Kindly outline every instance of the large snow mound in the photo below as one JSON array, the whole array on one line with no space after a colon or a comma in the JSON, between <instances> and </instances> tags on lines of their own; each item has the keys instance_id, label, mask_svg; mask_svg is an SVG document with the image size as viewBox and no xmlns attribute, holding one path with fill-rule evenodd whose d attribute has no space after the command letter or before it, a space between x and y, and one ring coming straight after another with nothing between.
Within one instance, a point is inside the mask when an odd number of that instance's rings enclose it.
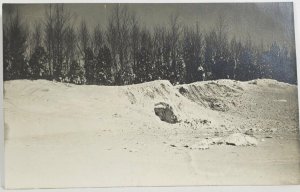
<instances>
[{"instance_id":1,"label":"large snow mound","mask_svg":"<svg viewBox=\"0 0 300 192\"><path fill-rule=\"evenodd\" d=\"M69 132L92 130L102 126L111 127L127 126L123 122L142 122L155 126L165 126L166 122L162 122L159 117L155 115L155 104L163 102L169 105L177 116L179 122L187 122L196 128L200 126L196 122L211 122L211 126L217 127L225 124L230 127L230 123L217 116L223 113L240 107L238 103L238 98L245 94L249 94L255 90L292 89L296 89L296 86L278 82L274 80L263 79L246 82L242 82L230 80L223 80L199 82L183 85L172 86L170 82L166 80L159 80L145 83L126 86L107 86L85 85L76 85L44 80L14 80L4 82L4 96L6 137L8 138L50 134L59 134ZM120 120L120 125L112 125L111 121L118 122L116 119Z\"/></svg>"}]
</instances>

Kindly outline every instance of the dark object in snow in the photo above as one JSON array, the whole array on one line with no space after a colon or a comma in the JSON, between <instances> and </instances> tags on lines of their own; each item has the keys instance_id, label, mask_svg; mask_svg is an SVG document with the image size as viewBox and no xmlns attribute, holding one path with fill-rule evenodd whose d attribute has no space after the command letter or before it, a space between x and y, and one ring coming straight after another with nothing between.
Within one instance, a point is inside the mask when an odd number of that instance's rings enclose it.
<instances>
[{"instance_id":1,"label":"dark object in snow","mask_svg":"<svg viewBox=\"0 0 300 192\"><path fill-rule=\"evenodd\" d=\"M179 122L177 117L174 113L173 109L169 104L162 102L155 104L155 108L154 109L155 113L161 120L166 122L169 123L173 124Z\"/></svg>"},{"instance_id":2,"label":"dark object in snow","mask_svg":"<svg viewBox=\"0 0 300 192\"><path fill-rule=\"evenodd\" d=\"M183 87L180 87L179 90L180 94L184 95L188 93L188 90Z\"/></svg>"}]
</instances>

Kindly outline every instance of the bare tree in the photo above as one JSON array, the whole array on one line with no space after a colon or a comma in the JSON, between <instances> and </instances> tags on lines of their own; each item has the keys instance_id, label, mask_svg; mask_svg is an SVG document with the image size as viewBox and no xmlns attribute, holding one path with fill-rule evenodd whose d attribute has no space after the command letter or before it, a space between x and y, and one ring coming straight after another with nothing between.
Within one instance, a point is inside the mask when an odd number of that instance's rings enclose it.
<instances>
[{"instance_id":1,"label":"bare tree","mask_svg":"<svg viewBox=\"0 0 300 192\"><path fill-rule=\"evenodd\" d=\"M34 52L37 48L42 46L43 34L41 22L37 21L36 21L33 26L33 28L31 32L29 33L28 42L28 47L27 47L29 58L31 57Z\"/></svg>"},{"instance_id":2,"label":"bare tree","mask_svg":"<svg viewBox=\"0 0 300 192\"><path fill-rule=\"evenodd\" d=\"M228 74L224 71L228 71L232 66L229 63L229 57L228 28L229 28L225 15L220 14L217 21L215 25L215 29L214 30L216 34L215 51L215 55L212 67L212 71L213 77L214 79L219 78L229 78Z\"/></svg>"},{"instance_id":3,"label":"bare tree","mask_svg":"<svg viewBox=\"0 0 300 192\"><path fill-rule=\"evenodd\" d=\"M98 25L94 28L92 40L91 42L93 50L96 55L98 55L101 49L104 44L104 40L103 33L100 27L100 25Z\"/></svg>"},{"instance_id":4,"label":"bare tree","mask_svg":"<svg viewBox=\"0 0 300 192\"><path fill-rule=\"evenodd\" d=\"M130 40L129 42L130 32L130 16L128 8L126 5L121 5L117 4L113 9L108 21L107 32L107 41L112 53L113 60L115 72L115 80L117 84L125 83L129 81L131 68L129 61L129 46Z\"/></svg>"},{"instance_id":5,"label":"bare tree","mask_svg":"<svg viewBox=\"0 0 300 192\"><path fill-rule=\"evenodd\" d=\"M187 25L184 29L184 35L182 44L183 48L183 53L182 53L186 66L186 74L187 72L186 80L188 83L205 79L205 72L207 67L205 65L203 61L203 52L204 44L202 34L200 32L198 23L197 22L196 27L197 28L187 27Z\"/></svg>"},{"instance_id":6,"label":"bare tree","mask_svg":"<svg viewBox=\"0 0 300 192\"><path fill-rule=\"evenodd\" d=\"M34 27L33 35L34 41L34 47L36 48L42 45L42 26L40 22L35 22Z\"/></svg>"},{"instance_id":7,"label":"bare tree","mask_svg":"<svg viewBox=\"0 0 300 192\"><path fill-rule=\"evenodd\" d=\"M50 3L45 9L45 17L44 26L45 24L44 30L45 36L44 41L44 45L45 43L47 53L50 75L53 76L53 71L54 53L54 20L53 11L53 7Z\"/></svg>"},{"instance_id":8,"label":"bare tree","mask_svg":"<svg viewBox=\"0 0 300 192\"><path fill-rule=\"evenodd\" d=\"M171 50L172 60L175 57L176 53L176 48L178 47L180 35L181 35L181 26L179 22L179 14L177 13L175 13L170 16L170 32L171 46Z\"/></svg>"},{"instance_id":9,"label":"bare tree","mask_svg":"<svg viewBox=\"0 0 300 192\"><path fill-rule=\"evenodd\" d=\"M23 22L18 10L13 8L11 5L4 5L8 8L5 19L3 30L3 44L4 52L3 50L4 79L6 80L11 79L15 79L26 78L28 73L28 68L25 56L26 52L28 36L28 30L27 25Z\"/></svg>"},{"instance_id":10,"label":"bare tree","mask_svg":"<svg viewBox=\"0 0 300 192\"><path fill-rule=\"evenodd\" d=\"M233 37L230 42L230 55L232 60L231 61L233 64L233 74L232 78L235 79L236 79L237 75L236 73L237 71L235 70L239 67L240 63L239 59L241 54L242 48L242 44L236 40L236 37Z\"/></svg>"},{"instance_id":11,"label":"bare tree","mask_svg":"<svg viewBox=\"0 0 300 192\"><path fill-rule=\"evenodd\" d=\"M87 27L86 22L85 20L82 20L80 26L78 33L80 46L82 52L84 53L89 46L90 42L90 34Z\"/></svg>"},{"instance_id":12,"label":"bare tree","mask_svg":"<svg viewBox=\"0 0 300 192\"><path fill-rule=\"evenodd\" d=\"M65 57L65 61L66 65L65 65L63 70L66 74L67 73L69 72L71 63L73 63L74 59L75 61L78 60L78 53L76 48L77 40L77 36L75 30L73 26L70 26L66 29L64 41L65 47L65 54L64 52Z\"/></svg>"},{"instance_id":13,"label":"bare tree","mask_svg":"<svg viewBox=\"0 0 300 192\"><path fill-rule=\"evenodd\" d=\"M50 72L53 76L53 78L58 79L59 79L62 74L63 63L64 59L64 51L65 47L64 42L64 38L67 30L70 23L70 15L68 11L66 11L63 4L56 4L52 7L51 3L46 10L45 17L45 44L47 48L48 55L50 68Z\"/></svg>"},{"instance_id":14,"label":"bare tree","mask_svg":"<svg viewBox=\"0 0 300 192\"><path fill-rule=\"evenodd\" d=\"M154 29L153 39L154 59L155 65L156 67L155 72L156 70L155 75L157 79L170 79L169 74L171 73L170 58L170 44L169 35L166 27L164 26L156 26Z\"/></svg>"},{"instance_id":15,"label":"bare tree","mask_svg":"<svg viewBox=\"0 0 300 192\"><path fill-rule=\"evenodd\" d=\"M218 17L215 27L216 32L218 37L218 40L220 43L225 41L226 37L227 39L228 27L229 27L225 16L220 14Z\"/></svg>"},{"instance_id":16,"label":"bare tree","mask_svg":"<svg viewBox=\"0 0 300 192\"><path fill-rule=\"evenodd\" d=\"M171 61L171 66L172 72L170 79L172 83L174 83L178 82L180 77L179 70L181 63L180 65L179 58L179 53L181 48L179 42L180 44L180 37L182 32L182 28L180 23L179 20L179 13L175 13L170 16L170 28L169 35L170 41Z\"/></svg>"},{"instance_id":17,"label":"bare tree","mask_svg":"<svg viewBox=\"0 0 300 192\"><path fill-rule=\"evenodd\" d=\"M135 13L132 13L131 17L130 18L130 27L131 25L130 32L130 48L131 52L130 54L130 58L132 61L134 67L136 66L137 60L137 56L138 50L139 50L141 46L140 34L140 25Z\"/></svg>"}]
</instances>

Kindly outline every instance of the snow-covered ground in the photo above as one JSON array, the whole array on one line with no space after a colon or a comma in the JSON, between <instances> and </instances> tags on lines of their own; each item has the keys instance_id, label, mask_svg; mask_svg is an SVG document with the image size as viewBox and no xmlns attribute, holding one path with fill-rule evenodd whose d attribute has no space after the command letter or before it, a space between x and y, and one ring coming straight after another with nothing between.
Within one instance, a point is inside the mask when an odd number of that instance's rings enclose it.
<instances>
[{"instance_id":1,"label":"snow-covered ground","mask_svg":"<svg viewBox=\"0 0 300 192\"><path fill-rule=\"evenodd\" d=\"M199 82L193 84L173 86L167 81L163 80L134 85L117 87L67 84L42 80L18 80L4 82L5 144L5 187L11 188L93 187L114 186L151 186L196 185L253 185L300 184L300 158L298 128L298 111L297 86L264 79L245 82L226 80ZM154 105L163 101L170 105L179 119L179 123L171 124L160 120L154 111ZM244 146L234 146L231 142L236 135L246 137L239 141L254 140L254 145Z\"/></svg>"}]
</instances>

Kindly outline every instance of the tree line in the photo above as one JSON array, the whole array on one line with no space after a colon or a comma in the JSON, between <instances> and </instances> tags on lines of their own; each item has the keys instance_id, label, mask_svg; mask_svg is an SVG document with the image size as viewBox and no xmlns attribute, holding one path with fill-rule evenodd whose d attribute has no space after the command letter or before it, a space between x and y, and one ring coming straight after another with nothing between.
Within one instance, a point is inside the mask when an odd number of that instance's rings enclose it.
<instances>
[{"instance_id":1,"label":"tree line","mask_svg":"<svg viewBox=\"0 0 300 192\"><path fill-rule=\"evenodd\" d=\"M228 27L225 18L220 17L213 28L209 31L204 33L198 23L194 25L183 25L180 21L179 13L170 15L169 22L167 26L156 26L150 29L142 25L136 14L125 5L115 5L107 21L107 25L103 28L99 25L90 31L84 19L78 27L72 23L72 16L63 4L54 4L45 6L45 13L43 19L29 28L17 10L8 10L3 28L3 58L4 80L23 79L44 79L81 84L112 85L125 85L161 79L167 79L173 84L191 83L197 81L221 79L231 79L244 81L259 78L270 78L289 83L296 83L296 58L295 49L282 46L275 42L270 45L266 45L262 42L259 46L253 43L250 36L245 40L239 40L234 37L229 39Z\"/></svg>"}]
</instances>

